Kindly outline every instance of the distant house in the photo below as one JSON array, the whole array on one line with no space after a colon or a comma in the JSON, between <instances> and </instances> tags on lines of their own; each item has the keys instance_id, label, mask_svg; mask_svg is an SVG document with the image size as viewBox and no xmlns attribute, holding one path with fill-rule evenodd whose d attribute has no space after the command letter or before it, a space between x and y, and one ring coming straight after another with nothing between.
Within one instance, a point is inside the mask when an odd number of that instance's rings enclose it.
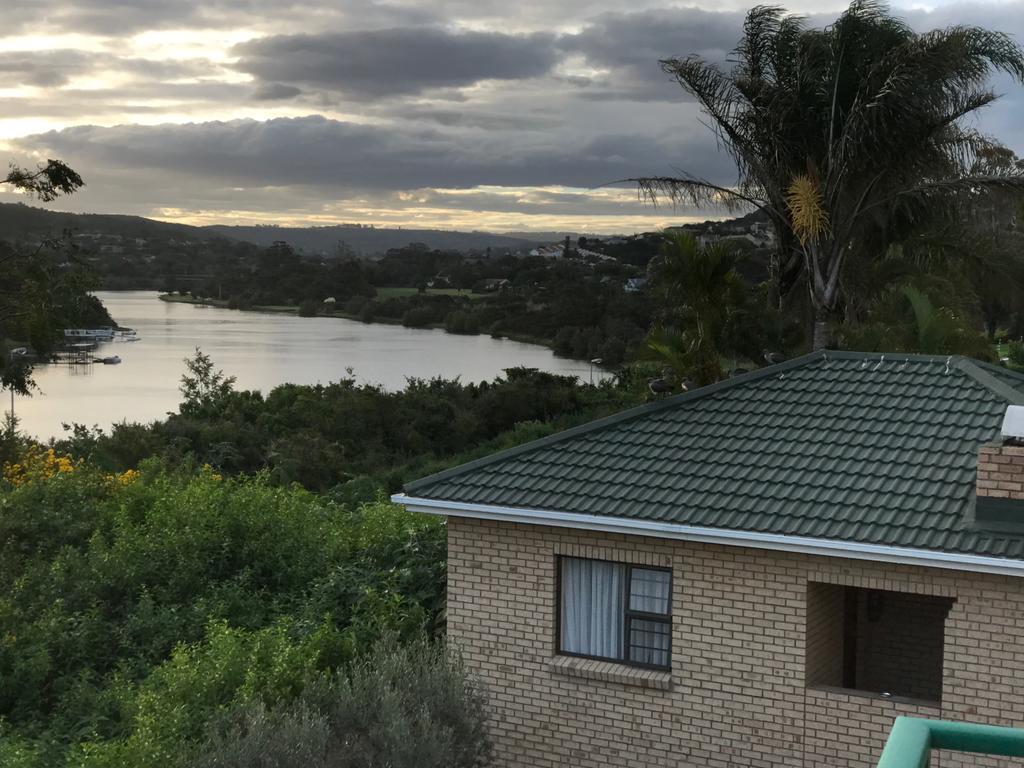
<instances>
[{"instance_id":1,"label":"distant house","mask_svg":"<svg viewBox=\"0 0 1024 768\"><path fill-rule=\"evenodd\" d=\"M646 277L636 277L627 279L624 285L624 291L628 293L636 293L641 291L643 287L647 284L648 280Z\"/></svg>"},{"instance_id":2,"label":"distant house","mask_svg":"<svg viewBox=\"0 0 1024 768\"><path fill-rule=\"evenodd\" d=\"M482 280L475 284L473 288L474 292L495 292L507 290L512 285L508 279L498 278L491 278Z\"/></svg>"},{"instance_id":3,"label":"distant house","mask_svg":"<svg viewBox=\"0 0 1024 768\"><path fill-rule=\"evenodd\" d=\"M558 259L564 257L565 250L563 244L556 244L554 245L547 245L532 249L529 253L532 256L540 256L547 259Z\"/></svg>"},{"instance_id":4,"label":"distant house","mask_svg":"<svg viewBox=\"0 0 1024 768\"><path fill-rule=\"evenodd\" d=\"M783 766L873 768L895 715L1020 725L1024 717L1024 450L1012 423L1024 403L1024 376L963 358L820 352L621 413L411 483L394 499L412 509L448 518L448 637L490 689L492 731L499 768L630 766ZM969 754L942 755L941 766L980 765Z\"/></svg>"}]
</instances>

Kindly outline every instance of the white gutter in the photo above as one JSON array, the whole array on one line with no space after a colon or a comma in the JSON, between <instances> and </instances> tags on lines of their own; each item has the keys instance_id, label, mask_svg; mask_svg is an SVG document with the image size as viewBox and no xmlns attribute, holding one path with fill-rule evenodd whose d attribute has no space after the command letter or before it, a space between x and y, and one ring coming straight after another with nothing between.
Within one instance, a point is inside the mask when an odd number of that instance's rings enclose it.
<instances>
[{"instance_id":1,"label":"white gutter","mask_svg":"<svg viewBox=\"0 0 1024 768\"><path fill-rule=\"evenodd\" d=\"M534 525L541 525L679 540L835 557L1013 576L1024 576L1024 561L1012 559L825 539L693 526L655 521L417 498L400 493L391 496L391 501L403 505L411 511L451 517L464 517Z\"/></svg>"}]
</instances>

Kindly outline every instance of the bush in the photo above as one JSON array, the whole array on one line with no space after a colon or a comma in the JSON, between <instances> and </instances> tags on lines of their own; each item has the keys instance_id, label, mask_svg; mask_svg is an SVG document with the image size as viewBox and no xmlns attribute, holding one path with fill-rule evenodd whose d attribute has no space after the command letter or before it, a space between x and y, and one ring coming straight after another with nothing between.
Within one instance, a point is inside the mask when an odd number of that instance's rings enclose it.
<instances>
[{"instance_id":1,"label":"bush","mask_svg":"<svg viewBox=\"0 0 1024 768\"><path fill-rule=\"evenodd\" d=\"M192 763L195 768L319 768L325 764L330 731L326 716L309 710L304 704L293 705L275 712L269 711L262 703L258 702L226 719L228 724L223 732L211 736L202 755Z\"/></svg>"},{"instance_id":2,"label":"bush","mask_svg":"<svg viewBox=\"0 0 1024 768\"><path fill-rule=\"evenodd\" d=\"M444 526L439 520L410 514L391 504L377 503L349 509L294 487L274 488L265 475L228 481L209 469L192 478L160 471L152 464L121 475L107 475L84 463L63 463L48 453L19 463L0 484L0 745L0 757L9 759L17 742L19 761L38 767L65 764L64 751L76 766L145 768L169 765L201 736L212 713L258 701L274 707L292 701L313 681L329 675L369 649L384 633L413 638L436 627L444 606Z\"/></svg>"},{"instance_id":3,"label":"bush","mask_svg":"<svg viewBox=\"0 0 1024 768\"><path fill-rule=\"evenodd\" d=\"M467 674L459 657L424 639L401 646L392 639L377 644L373 651L323 685L311 686L300 700L271 712L259 701L234 712L211 733L202 754L194 764L199 768L417 768L479 768L488 764L491 750L486 727L486 697L481 687Z\"/></svg>"},{"instance_id":4,"label":"bush","mask_svg":"<svg viewBox=\"0 0 1024 768\"><path fill-rule=\"evenodd\" d=\"M462 334L477 334L479 331L479 323L475 314L469 311L457 310L447 314L445 317L445 330L451 333Z\"/></svg>"},{"instance_id":5,"label":"bush","mask_svg":"<svg viewBox=\"0 0 1024 768\"><path fill-rule=\"evenodd\" d=\"M1019 370L1024 370L1024 342L1020 341L1011 341L1008 345L1008 355L1010 364Z\"/></svg>"},{"instance_id":6,"label":"bush","mask_svg":"<svg viewBox=\"0 0 1024 768\"><path fill-rule=\"evenodd\" d=\"M307 299L300 303L298 309L298 316L303 317L314 317L318 315L323 304L311 299Z\"/></svg>"},{"instance_id":7,"label":"bush","mask_svg":"<svg viewBox=\"0 0 1024 768\"><path fill-rule=\"evenodd\" d=\"M434 312L428 307L415 307L406 311L402 317L402 325L408 327L416 328L429 326L434 320Z\"/></svg>"}]
</instances>

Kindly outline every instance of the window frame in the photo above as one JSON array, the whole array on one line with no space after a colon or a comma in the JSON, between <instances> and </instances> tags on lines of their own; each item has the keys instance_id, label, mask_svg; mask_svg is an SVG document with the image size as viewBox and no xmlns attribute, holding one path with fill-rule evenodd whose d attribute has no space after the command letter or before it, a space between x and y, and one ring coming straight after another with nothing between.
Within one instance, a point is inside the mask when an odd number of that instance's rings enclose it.
<instances>
[{"instance_id":1,"label":"window frame","mask_svg":"<svg viewBox=\"0 0 1024 768\"><path fill-rule=\"evenodd\" d=\"M636 668L660 671L671 671L673 653L673 605L674 575L671 567L637 564L608 559L558 554L555 561L555 624L554 651L556 655L617 663ZM562 637L563 563L565 559L583 560L616 565L625 568L622 591L623 617L623 633L622 640L623 658L600 656L562 650ZM631 610L629 606L633 569L665 572L668 573L669 584L668 601L668 613L662 614ZM631 626L634 619L662 624L668 627L669 636L668 659L665 665L653 664L629 660Z\"/></svg>"}]
</instances>

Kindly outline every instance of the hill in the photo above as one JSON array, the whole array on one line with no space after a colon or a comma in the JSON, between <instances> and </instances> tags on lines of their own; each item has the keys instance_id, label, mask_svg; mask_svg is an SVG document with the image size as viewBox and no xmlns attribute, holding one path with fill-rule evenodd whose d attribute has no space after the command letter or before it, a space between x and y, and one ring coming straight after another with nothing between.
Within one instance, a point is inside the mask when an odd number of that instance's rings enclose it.
<instances>
[{"instance_id":1,"label":"hill","mask_svg":"<svg viewBox=\"0 0 1024 768\"><path fill-rule=\"evenodd\" d=\"M415 243L423 243L432 249L465 251L491 248L495 250L517 250L532 246L531 241L524 238L499 235L483 232L469 232L423 229L401 229L379 228L357 225L346 225L315 227L243 226L220 226L215 225L203 229L219 236L250 242L266 247L277 241L285 241L298 250L310 253L333 254L341 241L357 254L367 256Z\"/></svg>"},{"instance_id":2,"label":"hill","mask_svg":"<svg viewBox=\"0 0 1024 768\"><path fill-rule=\"evenodd\" d=\"M192 240L204 240L211 237L198 227L158 221L136 216L108 214L82 214L53 211L17 203L0 203L0 240L17 241L34 241L41 238L58 236L65 230L70 230L77 234L96 233L135 238L176 238Z\"/></svg>"},{"instance_id":3,"label":"hill","mask_svg":"<svg viewBox=\"0 0 1024 768\"><path fill-rule=\"evenodd\" d=\"M58 236L66 229L78 234L91 233L129 238L170 238L192 241L202 241L225 238L248 242L265 247L276 241L285 241L297 250L312 253L334 254L340 241L357 254L367 256L382 254L392 248L399 248L415 242L423 243L432 249L468 251L491 248L498 252L532 247L531 241L522 237L512 237L488 233L421 229L379 228L356 225L309 227L247 226L216 225L201 227L159 221L130 215L65 213L16 203L0 203L0 240L17 241L37 241L41 238Z\"/></svg>"}]
</instances>

